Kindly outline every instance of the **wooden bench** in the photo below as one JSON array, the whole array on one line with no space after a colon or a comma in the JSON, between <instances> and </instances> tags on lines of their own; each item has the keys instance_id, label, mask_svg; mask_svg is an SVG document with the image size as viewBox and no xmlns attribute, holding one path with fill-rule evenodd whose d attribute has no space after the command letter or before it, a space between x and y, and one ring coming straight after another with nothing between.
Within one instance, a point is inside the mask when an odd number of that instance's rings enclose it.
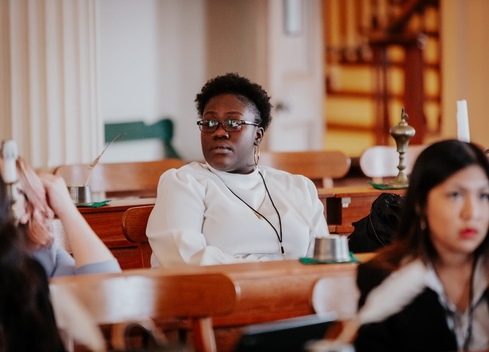
<instances>
[{"instance_id":1,"label":"wooden bench","mask_svg":"<svg viewBox=\"0 0 489 352\"><path fill-rule=\"evenodd\" d=\"M315 184L319 188L333 187L333 180L344 177L349 171L351 162L350 158L340 151L333 151L320 150L316 151L280 152L261 152L259 164L268 166L295 174L301 174L311 179Z\"/></svg>"},{"instance_id":2,"label":"wooden bench","mask_svg":"<svg viewBox=\"0 0 489 352\"><path fill-rule=\"evenodd\" d=\"M156 197L156 193L159 180L162 173L172 168L178 168L188 163L180 159L159 159L161 160L138 162L108 163L100 163L94 167L89 184L93 193L105 193L105 197L110 198L132 197L135 196L143 198L152 197ZM61 165L54 169L53 173L62 177L69 186L83 185L88 179L90 172L89 164L74 164L70 165Z\"/></svg>"},{"instance_id":3,"label":"wooden bench","mask_svg":"<svg viewBox=\"0 0 489 352\"><path fill-rule=\"evenodd\" d=\"M162 271L169 275L182 274L219 273L224 274L230 278L239 289L239 297L234 309L231 313L214 317L213 322L217 345L220 352L233 352L243 329L246 325L314 314L315 312L312 300L315 283L324 278L330 278L333 286L341 284L344 280L355 281L357 264L353 263L318 265L305 265L296 260L276 260L276 261L206 266L185 266L172 268L152 269L147 271L158 273ZM372 257L370 253L356 256L361 260ZM352 305L351 296L345 298L345 304ZM335 305L328 305L331 309L338 311L339 307ZM336 304L343 305L343 301L337 299Z\"/></svg>"},{"instance_id":4,"label":"wooden bench","mask_svg":"<svg viewBox=\"0 0 489 352\"><path fill-rule=\"evenodd\" d=\"M122 217L122 227L123 233L127 240L137 244L143 268L150 268L151 266L150 261L152 250L148 242L148 239L146 235L146 226L151 212L154 206L152 205L145 206L133 207L126 210Z\"/></svg>"},{"instance_id":5,"label":"wooden bench","mask_svg":"<svg viewBox=\"0 0 489 352\"><path fill-rule=\"evenodd\" d=\"M372 178L372 181L378 183L383 183L385 178L392 178L397 176L399 172L398 166L399 164L399 154L395 146L373 146L362 152L359 161L362 172L368 177ZM405 174L409 175L419 154L426 148L426 145L409 145L405 154L404 155Z\"/></svg>"},{"instance_id":6,"label":"wooden bench","mask_svg":"<svg viewBox=\"0 0 489 352\"><path fill-rule=\"evenodd\" d=\"M217 351L213 328L212 317L231 313L234 309L238 298L239 289L229 277L221 273L177 274L167 274L163 271L149 270L133 270L120 273L75 276L55 278L51 279L50 288L58 326L63 330L70 326L70 307L64 306L66 294L78 301L96 325L115 324L147 320L164 321L170 319L188 319L193 332L193 347L196 351L211 352Z\"/></svg>"},{"instance_id":7,"label":"wooden bench","mask_svg":"<svg viewBox=\"0 0 489 352\"><path fill-rule=\"evenodd\" d=\"M221 352L232 351L240 336L241 330L245 325L301 316L325 311L325 310L337 312L340 321L331 332L333 337L341 328L344 320L349 319L356 310L357 300L357 293L355 289L356 264L308 265L303 265L297 260L279 261L207 266L202 267L188 266L153 270L163 270L168 273L223 273L231 277L236 286L240 286L240 299L233 313L215 318L214 323L217 342ZM127 208L123 216L123 233L128 240L137 244L145 267L150 267L151 250L146 235L146 223L154 205ZM355 255L362 261L371 258L374 254L367 253ZM321 284L317 286L321 279Z\"/></svg>"}]
</instances>

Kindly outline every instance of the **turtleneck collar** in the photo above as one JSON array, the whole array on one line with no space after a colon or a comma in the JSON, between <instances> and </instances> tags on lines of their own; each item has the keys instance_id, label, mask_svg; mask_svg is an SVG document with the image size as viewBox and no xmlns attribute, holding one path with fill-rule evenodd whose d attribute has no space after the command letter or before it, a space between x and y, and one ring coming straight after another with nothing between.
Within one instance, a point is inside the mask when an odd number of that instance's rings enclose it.
<instances>
[{"instance_id":1,"label":"turtleneck collar","mask_svg":"<svg viewBox=\"0 0 489 352\"><path fill-rule=\"evenodd\" d=\"M229 186L234 185L238 186L241 188L250 188L255 187L259 183L263 183L262 179L258 173L260 168L256 167L251 173L247 174L229 173L231 172L220 171L212 167L207 163L206 164L207 168L213 173L219 177L225 184Z\"/></svg>"}]
</instances>

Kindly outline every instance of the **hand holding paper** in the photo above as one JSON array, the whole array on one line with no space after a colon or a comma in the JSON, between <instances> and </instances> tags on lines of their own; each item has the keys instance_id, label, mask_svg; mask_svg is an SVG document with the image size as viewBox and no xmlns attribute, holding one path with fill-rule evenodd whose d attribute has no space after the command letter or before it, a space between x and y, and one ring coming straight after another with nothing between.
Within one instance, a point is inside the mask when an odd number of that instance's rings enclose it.
<instances>
[{"instance_id":1,"label":"hand holding paper","mask_svg":"<svg viewBox=\"0 0 489 352\"><path fill-rule=\"evenodd\" d=\"M18 155L17 146L15 140L10 140L3 143L2 149L4 164L3 176L5 184L17 182L16 162Z\"/></svg>"}]
</instances>

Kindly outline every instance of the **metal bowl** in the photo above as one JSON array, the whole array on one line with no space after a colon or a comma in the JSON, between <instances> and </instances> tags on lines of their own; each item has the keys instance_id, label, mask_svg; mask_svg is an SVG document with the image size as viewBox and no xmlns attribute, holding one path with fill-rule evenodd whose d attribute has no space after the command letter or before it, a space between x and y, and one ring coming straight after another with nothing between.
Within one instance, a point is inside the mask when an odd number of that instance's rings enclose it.
<instances>
[{"instance_id":1,"label":"metal bowl","mask_svg":"<svg viewBox=\"0 0 489 352\"><path fill-rule=\"evenodd\" d=\"M80 205L89 205L93 204L92 195L91 191L90 186L68 186L68 188L71 198L75 204L75 205L79 206Z\"/></svg>"},{"instance_id":2,"label":"metal bowl","mask_svg":"<svg viewBox=\"0 0 489 352\"><path fill-rule=\"evenodd\" d=\"M317 260L326 261L343 262L347 262L351 260L349 252L348 241L347 236L335 235L328 235L330 236L318 237L315 240L313 259Z\"/></svg>"}]
</instances>

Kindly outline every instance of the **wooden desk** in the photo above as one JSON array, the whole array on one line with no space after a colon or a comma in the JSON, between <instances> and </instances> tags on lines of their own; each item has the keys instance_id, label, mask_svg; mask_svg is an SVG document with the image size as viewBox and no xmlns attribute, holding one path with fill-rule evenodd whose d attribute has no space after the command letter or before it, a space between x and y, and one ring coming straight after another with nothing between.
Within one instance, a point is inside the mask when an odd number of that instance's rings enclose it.
<instances>
[{"instance_id":1,"label":"wooden desk","mask_svg":"<svg viewBox=\"0 0 489 352\"><path fill-rule=\"evenodd\" d=\"M400 195L404 195L406 189L394 190L378 190L369 185L364 186L344 187L324 189L318 189L318 193L319 197L322 201L325 208L325 214L331 233L350 234L353 230L352 222L355 222L369 214L372 203L381 193L395 193Z\"/></svg>"},{"instance_id":2,"label":"wooden desk","mask_svg":"<svg viewBox=\"0 0 489 352\"><path fill-rule=\"evenodd\" d=\"M219 352L233 352L242 333L242 329L245 325L307 315L315 313L312 303L312 294L315 283L325 277L356 277L357 264L304 265L297 260L282 261L221 266L218 270L229 275L240 289L240 298L233 313L227 316L216 317L214 321L216 341Z\"/></svg>"},{"instance_id":3,"label":"wooden desk","mask_svg":"<svg viewBox=\"0 0 489 352\"><path fill-rule=\"evenodd\" d=\"M357 263L308 265L300 263L299 260L277 260L277 261L205 266L187 266L172 268L148 269L156 275L212 273L223 273L231 277L239 289L239 300L234 311L231 315L215 319L214 325L219 326L240 325L263 321L268 321L310 314L314 313L311 300L312 288L317 280L324 277L351 275L356 275ZM361 261L369 258L373 255L369 253L358 256Z\"/></svg>"},{"instance_id":4,"label":"wooden desk","mask_svg":"<svg viewBox=\"0 0 489 352\"><path fill-rule=\"evenodd\" d=\"M130 207L146 205L151 205L155 203L155 198L135 198L133 199L118 199L110 201L107 205L97 208L82 207L78 208L81 213L95 232L112 252L119 262L122 269L130 269L141 268L142 265L137 244L127 241L122 232L122 217L125 211Z\"/></svg>"},{"instance_id":5,"label":"wooden desk","mask_svg":"<svg viewBox=\"0 0 489 352\"><path fill-rule=\"evenodd\" d=\"M305 265L296 260L279 261L202 267L190 269L199 271L224 273L230 277L240 289L240 297L233 313L227 316L215 318L216 336L219 351L233 351L244 325L301 316L315 313L312 303L312 291L317 281L325 277L332 278L349 277L355 279L357 264L349 264ZM361 261L365 261L372 257L371 253L356 255Z\"/></svg>"},{"instance_id":6,"label":"wooden desk","mask_svg":"<svg viewBox=\"0 0 489 352\"><path fill-rule=\"evenodd\" d=\"M133 272L143 272L147 275L162 275L212 273L222 273L230 277L237 288L238 298L234 312L228 315L213 318L219 352L232 351L240 335L242 327L249 324L301 316L315 313L312 304L312 294L315 283L321 278L347 277L356 278L357 263L305 265L296 260L278 261L221 265L198 267L190 266L175 268L153 269L145 269ZM370 258L373 254L365 254L356 256L362 261Z\"/></svg>"},{"instance_id":7,"label":"wooden desk","mask_svg":"<svg viewBox=\"0 0 489 352\"><path fill-rule=\"evenodd\" d=\"M122 214L130 207L145 205L154 205L156 198L146 198L136 199L121 199L113 200L105 206L98 208L78 208L91 227L118 259L122 269L143 268L137 245L126 240L122 232ZM369 185L364 186L318 189L318 195L323 203L330 233L348 234L353 231L352 222L357 221L368 214L372 203L381 193L386 192L404 194L405 190L398 190L384 191L375 189Z\"/></svg>"}]
</instances>

